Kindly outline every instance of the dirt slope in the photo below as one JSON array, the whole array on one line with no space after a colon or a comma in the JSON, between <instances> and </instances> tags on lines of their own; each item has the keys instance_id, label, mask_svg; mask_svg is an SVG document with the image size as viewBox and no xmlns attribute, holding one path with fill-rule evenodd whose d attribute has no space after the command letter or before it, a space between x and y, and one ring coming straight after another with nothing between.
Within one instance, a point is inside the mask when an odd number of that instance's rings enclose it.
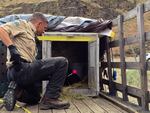
<instances>
[{"instance_id":1,"label":"dirt slope","mask_svg":"<svg viewBox=\"0 0 150 113\"><path fill-rule=\"evenodd\" d=\"M49 14L57 15L74 16L79 16L93 18L99 19L100 18L107 19L111 19L115 17L119 14L129 10L133 8L135 5L135 3L128 0L43 0L20 0L0 0L0 16L3 16L11 14L20 13L32 13L36 11L40 11Z\"/></svg>"}]
</instances>

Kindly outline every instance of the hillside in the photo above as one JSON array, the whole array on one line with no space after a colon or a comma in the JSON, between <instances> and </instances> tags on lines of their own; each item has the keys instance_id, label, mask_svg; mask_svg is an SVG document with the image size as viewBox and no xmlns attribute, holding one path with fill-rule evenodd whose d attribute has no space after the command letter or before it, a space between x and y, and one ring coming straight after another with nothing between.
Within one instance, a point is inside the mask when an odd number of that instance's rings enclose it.
<instances>
[{"instance_id":1,"label":"hillside","mask_svg":"<svg viewBox=\"0 0 150 113\"><path fill-rule=\"evenodd\" d=\"M78 16L96 19L101 19L99 18L108 19L113 19L117 17L118 15L126 12L130 10L136 6L137 4L145 2L147 0L22 0L0 0L0 17L1 17L12 14L23 14L32 13L37 11L42 12L48 14L56 15L71 16ZM137 31L136 30L136 20L134 19L129 22L125 23L125 37L133 35L135 35ZM150 31L149 29L150 27L150 14L146 14L145 19L145 27L146 31ZM118 54L118 49L116 49L114 53ZM150 47L150 46L146 46L149 47Z\"/></svg>"},{"instance_id":2,"label":"hillside","mask_svg":"<svg viewBox=\"0 0 150 113\"><path fill-rule=\"evenodd\" d=\"M22 0L0 0L0 17L7 15L13 14L24 13L31 13L36 11L40 11L44 13L55 15L75 16L80 16L85 17L98 19L100 18L107 19L111 19L115 17L119 14L123 13L133 8L137 3L145 1L146 0Z\"/></svg>"}]
</instances>

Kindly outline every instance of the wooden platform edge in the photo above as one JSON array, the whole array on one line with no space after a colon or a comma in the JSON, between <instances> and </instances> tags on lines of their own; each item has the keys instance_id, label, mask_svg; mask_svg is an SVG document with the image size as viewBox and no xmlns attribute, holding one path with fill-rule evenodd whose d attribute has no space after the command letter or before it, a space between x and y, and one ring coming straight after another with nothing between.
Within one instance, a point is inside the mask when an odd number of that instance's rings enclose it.
<instances>
[{"instance_id":1,"label":"wooden platform edge","mask_svg":"<svg viewBox=\"0 0 150 113\"><path fill-rule=\"evenodd\" d=\"M124 101L119 100L118 98L114 97L107 96L105 93L102 92L99 93L101 97L102 97L113 103L124 110L130 113L141 113L142 110L142 108L138 106L138 107L135 107L136 105L134 106L134 108L132 107L131 107L132 105L127 102L124 102ZM134 108L136 108L134 109Z\"/></svg>"}]
</instances>

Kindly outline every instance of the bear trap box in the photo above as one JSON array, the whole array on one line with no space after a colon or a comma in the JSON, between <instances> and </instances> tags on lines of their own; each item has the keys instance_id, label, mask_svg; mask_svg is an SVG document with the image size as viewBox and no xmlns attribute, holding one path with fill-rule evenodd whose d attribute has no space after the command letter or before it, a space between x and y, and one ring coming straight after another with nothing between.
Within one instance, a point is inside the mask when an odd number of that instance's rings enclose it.
<instances>
[{"instance_id":1,"label":"bear trap box","mask_svg":"<svg viewBox=\"0 0 150 113\"><path fill-rule=\"evenodd\" d=\"M47 32L44 34L45 35L38 38L41 40L42 40L42 58L49 58L55 56L62 56L67 57L67 58L71 64L72 66L72 64L85 65L81 68L84 69L84 73L80 73L82 74L86 74L84 75L80 75L82 80L86 75L88 79L87 82L87 87L85 88L78 88L72 91L76 92L75 93L88 95L89 96L96 96L98 95L100 90L99 83L99 40L98 33L87 33L61 32ZM46 86L46 82L44 82L43 84L43 88L44 90Z\"/></svg>"}]
</instances>

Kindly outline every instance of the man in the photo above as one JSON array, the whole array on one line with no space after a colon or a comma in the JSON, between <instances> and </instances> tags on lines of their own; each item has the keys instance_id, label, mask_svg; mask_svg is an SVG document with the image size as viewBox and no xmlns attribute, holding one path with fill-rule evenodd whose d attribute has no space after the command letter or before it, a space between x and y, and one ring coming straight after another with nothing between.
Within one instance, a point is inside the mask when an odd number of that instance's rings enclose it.
<instances>
[{"instance_id":1,"label":"man","mask_svg":"<svg viewBox=\"0 0 150 113\"><path fill-rule=\"evenodd\" d=\"M58 99L65 80L65 75L67 70L68 62L66 58L62 57L56 57L48 59L36 60L36 55L37 53L35 39L36 41L36 36L38 36L42 35L47 28L48 26L48 22L46 18L42 13L36 12L30 17L29 21L21 20L17 20L13 22L10 22L5 24L0 27L0 37L3 43L8 47L10 54L10 58L8 58L8 70L9 68L8 74L10 78L13 78L19 88L24 89L23 93L19 94L19 93L16 95L22 95L16 99L18 99L29 104L33 104L37 103L40 99L40 95L37 89L35 84L43 80L49 80L49 83L47 84L46 91L40 103L40 109L46 110L47 109L64 109L69 108L70 104L67 102L63 102Z\"/></svg>"}]
</instances>

